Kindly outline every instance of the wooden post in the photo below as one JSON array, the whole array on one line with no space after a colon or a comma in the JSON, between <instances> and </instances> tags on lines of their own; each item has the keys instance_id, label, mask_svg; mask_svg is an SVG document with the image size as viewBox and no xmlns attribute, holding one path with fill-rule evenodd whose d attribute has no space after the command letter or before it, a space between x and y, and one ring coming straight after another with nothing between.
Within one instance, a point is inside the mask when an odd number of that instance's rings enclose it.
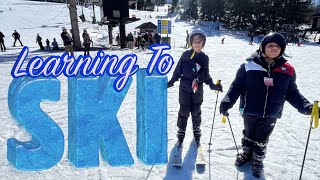
<instances>
[{"instance_id":1,"label":"wooden post","mask_svg":"<svg viewBox=\"0 0 320 180\"><path fill-rule=\"evenodd\" d=\"M126 37L125 28L125 24L123 19L121 17L120 20L120 26L119 24L120 32L120 45L121 49L127 48L126 47L126 43L125 39Z\"/></svg>"},{"instance_id":2,"label":"wooden post","mask_svg":"<svg viewBox=\"0 0 320 180\"><path fill-rule=\"evenodd\" d=\"M76 2L75 0L68 0L68 5L70 17L72 32L71 30L73 41L73 48L76 50L80 50L81 48L81 44L79 32L78 19L77 13Z\"/></svg>"},{"instance_id":3,"label":"wooden post","mask_svg":"<svg viewBox=\"0 0 320 180\"><path fill-rule=\"evenodd\" d=\"M113 37L112 32L113 28L112 25L108 25L109 41L109 44L112 45L113 43Z\"/></svg>"}]
</instances>

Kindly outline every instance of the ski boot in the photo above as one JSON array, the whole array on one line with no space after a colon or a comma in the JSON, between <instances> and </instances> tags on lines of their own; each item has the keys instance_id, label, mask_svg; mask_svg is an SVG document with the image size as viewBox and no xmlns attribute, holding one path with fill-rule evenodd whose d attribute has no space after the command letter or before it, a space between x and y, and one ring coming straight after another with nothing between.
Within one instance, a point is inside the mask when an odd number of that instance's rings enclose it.
<instances>
[{"instance_id":1,"label":"ski boot","mask_svg":"<svg viewBox=\"0 0 320 180\"><path fill-rule=\"evenodd\" d=\"M201 134L202 136L201 131L201 130L199 126L195 127L193 129L194 138L196 146L199 147L201 146L200 142Z\"/></svg>"},{"instance_id":2,"label":"ski boot","mask_svg":"<svg viewBox=\"0 0 320 180\"><path fill-rule=\"evenodd\" d=\"M235 163L235 165L240 167L241 166L245 164L251 160L252 159L251 155L245 154L247 153L241 152L243 153L237 154L237 155Z\"/></svg>"},{"instance_id":3,"label":"ski boot","mask_svg":"<svg viewBox=\"0 0 320 180\"><path fill-rule=\"evenodd\" d=\"M185 136L185 130L184 130L180 128L179 128L177 132L178 143L181 144L182 144Z\"/></svg>"},{"instance_id":4,"label":"ski boot","mask_svg":"<svg viewBox=\"0 0 320 180\"><path fill-rule=\"evenodd\" d=\"M252 166L252 170L253 176L258 177L256 178L260 178L260 177L263 172L263 163L262 161L254 160L253 159Z\"/></svg>"},{"instance_id":5,"label":"ski boot","mask_svg":"<svg viewBox=\"0 0 320 180\"><path fill-rule=\"evenodd\" d=\"M244 137L242 139L242 144L243 152L239 154L237 154L236 161L235 160L235 165L239 167L243 165L252 160L253 148L253 141L250 139L245 137L245 133L243 130Z\"/></svg>"},{"instance_id":6,"label":"ski boot","mask_svg":"<svg viewBox=\"0 0 320 180\"><path fill-rule=\"evenodd\" d=\"M197 147L200 147L201 145L200 140L195 140L195 143Z\"/></svg>"}]
</instances>

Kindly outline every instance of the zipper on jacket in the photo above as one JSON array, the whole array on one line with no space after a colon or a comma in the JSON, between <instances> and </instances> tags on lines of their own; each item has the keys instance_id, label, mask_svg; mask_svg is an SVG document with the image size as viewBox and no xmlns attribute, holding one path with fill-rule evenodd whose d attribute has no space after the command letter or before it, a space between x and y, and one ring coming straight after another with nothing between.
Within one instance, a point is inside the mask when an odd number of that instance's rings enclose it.
<instances>
[{"instance_id":1,"label":"zipper on jacket","mask_svg":"<svg viewBox=\"0 0 320 180\"><path fill-rule=\"evenodd\" d=\"M268 96L268 90L269 86L267 86L267 89L265 102L263 116L264 119L265 117L265 115L266 111L265 113L266 109ZM270 65L268 65L268 78L270 78Z\"/></svg>"}]
</instances>

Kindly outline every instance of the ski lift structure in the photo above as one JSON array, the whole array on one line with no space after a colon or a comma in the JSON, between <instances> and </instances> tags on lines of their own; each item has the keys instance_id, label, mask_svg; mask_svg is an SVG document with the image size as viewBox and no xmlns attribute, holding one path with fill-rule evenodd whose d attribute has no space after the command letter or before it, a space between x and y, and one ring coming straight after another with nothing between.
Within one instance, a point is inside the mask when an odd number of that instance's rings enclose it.
<instances>
[{"instance_id":1,"label":"ski lift structure","mask_svg":"<svg viewBox=\"0 0 320 180\"><path fill-rule=\"evenodd\" d=\"M93 0L93 3L99 3L101 15L101 20L97 23L100 25L108 25L109 43L110 45L113 44L112 31L113 27L119 26L120 38L120 46L122 49L126 47L125 40L126 35L125 32L125 24L140 20L141 19L139 19L135 17L129 17L129 5L130 5L136 1L122 0Z\"/></svg>"},{"instance_id":2,"label":"ski lift structure","mask_svg":"<svg viewBox=\"0 0 320 180\"><path fill-rule=\"evenodd\" d=\"M135 29L139 29L139 32L142 33L147 33L145 32L151 33L155 33L153 34L157 33L157 25L156 25L151 22L148 22L144 23L136 27Z\"/></svg>"}]
</instances>

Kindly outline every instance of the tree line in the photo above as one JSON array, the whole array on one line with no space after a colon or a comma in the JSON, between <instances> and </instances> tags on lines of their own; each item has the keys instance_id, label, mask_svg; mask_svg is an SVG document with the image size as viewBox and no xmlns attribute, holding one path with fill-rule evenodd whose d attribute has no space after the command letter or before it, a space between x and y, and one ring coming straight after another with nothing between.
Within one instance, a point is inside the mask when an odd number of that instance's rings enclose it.
<instances>
[{"instance_id":1,"label":"tree line","mask_svg":"<svg viewBox=\"0 0 320 180\"><path fill-rule=\"evenodd\" d=\"M316 0L170 0L171 4L169 6L168 12L179 14L181 19L186 20L191 19L195 20L218 21L224 24L225 26L236 29L262 30L267 31L271 30L276 31L282 28L284 24L291 24L297 26L304 24L310 24L311 22L310 15L316 13L320 13L320 3ZM136 0L136 4L130 7L136 9L141 10L154 11L156 6L163 6L169 1L165 0ZM90 3L92 0L76 0L80 3ZM67 0L46 0L44 1L65 2ZM37 0L41 2L45 0Z\"/></svg>"},{"instance_id":2,"label":"tree line","mask_svg":"<svg viewBox=\"0 0 320 180\"><path fill-rule=\"evenodd\" d=\"M250 29L255 30L259 29L268 30L276 30L280 28L285 24L292 24L297 26L303 24L310 24L311 20L309 17L313 13L319 12L319 3L317 4L312 0L172 0L171 8L171 12L175 12L180 14L181 19L188 19L212 21L218 21L223 23L230 28L239 29ZM164 5L167 0L137 0L137 9L144 10L152 9L156 5Z\"/></svg>"}]
</instances>

